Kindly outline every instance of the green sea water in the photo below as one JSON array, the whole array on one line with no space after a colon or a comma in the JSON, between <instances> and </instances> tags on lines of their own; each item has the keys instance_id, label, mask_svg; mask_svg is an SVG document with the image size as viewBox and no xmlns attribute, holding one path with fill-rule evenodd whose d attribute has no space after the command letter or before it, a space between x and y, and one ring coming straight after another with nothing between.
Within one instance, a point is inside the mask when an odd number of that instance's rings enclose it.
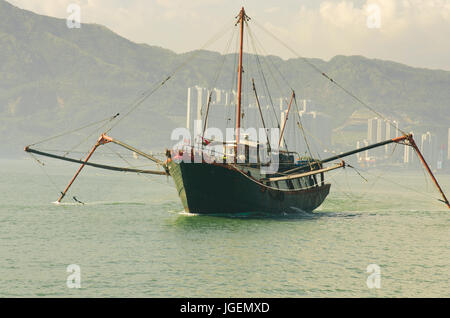
<instances>
[{"instance_id":1,"label":"green sea water","mask_svg":"<svg viewBox=\"0 0 450 318\"><path fill-rule=\"evenodd\" d=\"M89 167L81 174L64 204L57 206L52 203L73 175L77 167L68 163L43 170L32 160L0 161L0 297L450 297L450 210L436 200L439 196L421 172L374 170L363 174L368 183L350 169L330 173L332 189L328 199L317 211L273 218L267 217L220 217L188 215L184 213L172 181L166 177L154 176L150 177L96 170ZM68 288L67 283L69 264L80 265L81 288ZM380 288L369 288L367 266L376 263L380 269ZM437 175L444 188L450 190L450 175ZM86 204L77 204L71 199L74 195Z\"/></svg>"}]
</instances>

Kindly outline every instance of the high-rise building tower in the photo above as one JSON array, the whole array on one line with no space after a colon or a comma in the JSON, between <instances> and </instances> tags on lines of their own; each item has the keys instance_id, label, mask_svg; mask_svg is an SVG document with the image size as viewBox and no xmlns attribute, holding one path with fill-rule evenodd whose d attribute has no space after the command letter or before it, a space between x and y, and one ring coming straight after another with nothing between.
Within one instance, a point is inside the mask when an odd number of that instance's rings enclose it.
<instances>
[{"instance_id":1,"label":"high-rise building tower","mask_svg":"<svg viewBox=\"0 0 450 318\"><path fill-rule=\"evenodd\" d=\"M425 157L432 167L436 167L438 151L437 150L437 143L436 136L432 134L429 132L421 135L421 151L424 157Z\"/></svg>"},{"instance_id":2,"label":"high-rise building tower","mask_svg":"<svg viewBox=\"0 0 450 318\"><path fill-rule=\"evenodd\" d=\"M379 118L378 120L377 118L377 127L376 142L381 142L385 140L386 140L386 133L385 129L386 125L385 121L383 119Z\"/></svg>"},{"instance_id":3,"label":"high-rise building tower","mask_svg":"<svg viewBox=\"0 0 450 318\"><path fill-rule=\"evenodd\" d=\"M357 154L357 160L360 162L364 163L368 161L369 157L369 152L367 149L366 151L358 153ZM369 145L369 142L366 140L362 140L364 141L357 141L357 143L356 148L359 149L363 147L365 147Z\"/></svg>"},{"instance_id":4,"label":"high-rise building tower","mask_svg":"<svg viewBox=\"0 0 450 318\"><path fill-rule=\"evenodd\" d=\"M403 163L406 164L410 164L414 162L414 156L415 158L414 150L413 148L409 146L405 146L404 148L403 146L404 151L403 158ZM411 134L413 134L412 130L410 133Z\"/></svg>"},{"instance_id":5,"label":"high-rise building tower","mask_svg":"<svg viewBox=\"0 0 450 318\"><path fill-rule=\"evenodd\" d=\"M392 121L386 121L386 128L385 132L386 132L385 138L386 140L391 139L398 137L399 137L399 125L398 121L394 120ZM385 146L385 155L390 157L395 148L396 150L396 145L390 144L389 144ZM398 161L399 159L400 161L400 157L398 156L399 152L396 152L394 160Z\"/></svg>"},{"instance_id":6,"label":"high-rise building tower","mask_svg":"<svg viewBox=\"0 0 450 318\"><path fill-rule=\"evenodd\" d=\"M377 139L377 123L378 119L376 118L372 118L368 120L368 130L367 139L370 144L376 143Z\"/></svg>"}]
</instances>

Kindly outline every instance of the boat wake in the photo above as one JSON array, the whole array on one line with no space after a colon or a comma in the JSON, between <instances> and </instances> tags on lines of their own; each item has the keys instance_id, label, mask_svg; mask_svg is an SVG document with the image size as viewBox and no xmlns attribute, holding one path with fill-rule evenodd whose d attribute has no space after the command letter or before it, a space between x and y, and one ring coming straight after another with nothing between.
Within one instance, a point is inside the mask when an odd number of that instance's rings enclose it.
<instances>
[{"instance_id":1,"label":"boat wake","mask_svg":"<svg viewBox=\"0 0 450 318\"><path fill-rule=\"evenodd\" d=\"M178 214L184 216L199 216L199 214L187 212L183 210L184 211L175 212Z\"/></svg>"},{"instance_id":2,"label":"boat wake","mask_svg":"<svg viewBox=\"0 0 450 318\"><path fill-rule=\"evenodd\" d=\"M58 206L81 206L88 205L86 206L104 205L108 206L109 205L146 205L146 203L140 202L134 202L120 201L116 202L106 201L86 202L81 203L79 202L58 202L56 201L51 203Z\"/></svg>"}]
</instances>

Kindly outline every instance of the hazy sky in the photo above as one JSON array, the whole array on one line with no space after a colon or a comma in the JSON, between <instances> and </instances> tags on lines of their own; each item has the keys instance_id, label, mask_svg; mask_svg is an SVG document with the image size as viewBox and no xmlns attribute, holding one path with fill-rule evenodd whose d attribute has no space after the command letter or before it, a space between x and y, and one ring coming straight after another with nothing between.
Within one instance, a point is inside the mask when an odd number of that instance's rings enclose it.
<instances>
[{"instance_id":1,"label":"hazy sky","mask_svg":"<svg viewBox=\"0 0 450 318\"><path fill-rule=\"evenodd\" d=\"M450 70L450 0L280 0L276 1L262 0L8 0L11 4L42 14L64 18L68 16L67 8L72 2L81 6L81 22L102 24L132 41L165 47L178 52L184 52L200 48L205 42L228 22L232 24L241 6L245 6L248 15L274 33L303 56L327 59L339 54L348 55L363 55L367 57L392 60L414 66ZM267 52L286 58L294 57L291 53L281 46L270 43L264 46ZM210 49L221 51L219 47Z\"/></svg>"}]
</instances>

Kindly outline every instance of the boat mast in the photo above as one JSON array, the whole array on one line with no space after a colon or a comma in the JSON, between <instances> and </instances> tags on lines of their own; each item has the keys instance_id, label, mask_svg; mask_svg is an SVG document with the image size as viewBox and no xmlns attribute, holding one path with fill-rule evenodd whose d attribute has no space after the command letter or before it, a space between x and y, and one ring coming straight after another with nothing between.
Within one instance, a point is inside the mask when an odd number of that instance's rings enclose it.
<instances>
[{"instance_id":1,"label":"boat mast","mask_svg":"<svg viewBox=\"0 0 450 318\"><path fill-rule=\"evenodd\" d=\"M247 16L246 17L245 11L243 6L239 14L239 19L237 23L240 23L240 47L239 58L238 81L237 103L236 126L236 135L235 156L234 161L237 162L238 148L240 133L241 108L242 96L242 81L243 59L243 46L244 24L245 20Z\"/></svg>"},{"instance_id":2,"label":"boat mast","mask_svg":"<svg viewBox=\"0 0 450 318\"><path fill-rule=\"evenodd\" d=\"M295 93L293 90L292 93L288 108L284 121L282 127L281 133L279 139L279 147L281 147L281 143L283 138L284 133L288 118L292 103L292 102L295 97Z\"/></svg>"}]
</instances>

